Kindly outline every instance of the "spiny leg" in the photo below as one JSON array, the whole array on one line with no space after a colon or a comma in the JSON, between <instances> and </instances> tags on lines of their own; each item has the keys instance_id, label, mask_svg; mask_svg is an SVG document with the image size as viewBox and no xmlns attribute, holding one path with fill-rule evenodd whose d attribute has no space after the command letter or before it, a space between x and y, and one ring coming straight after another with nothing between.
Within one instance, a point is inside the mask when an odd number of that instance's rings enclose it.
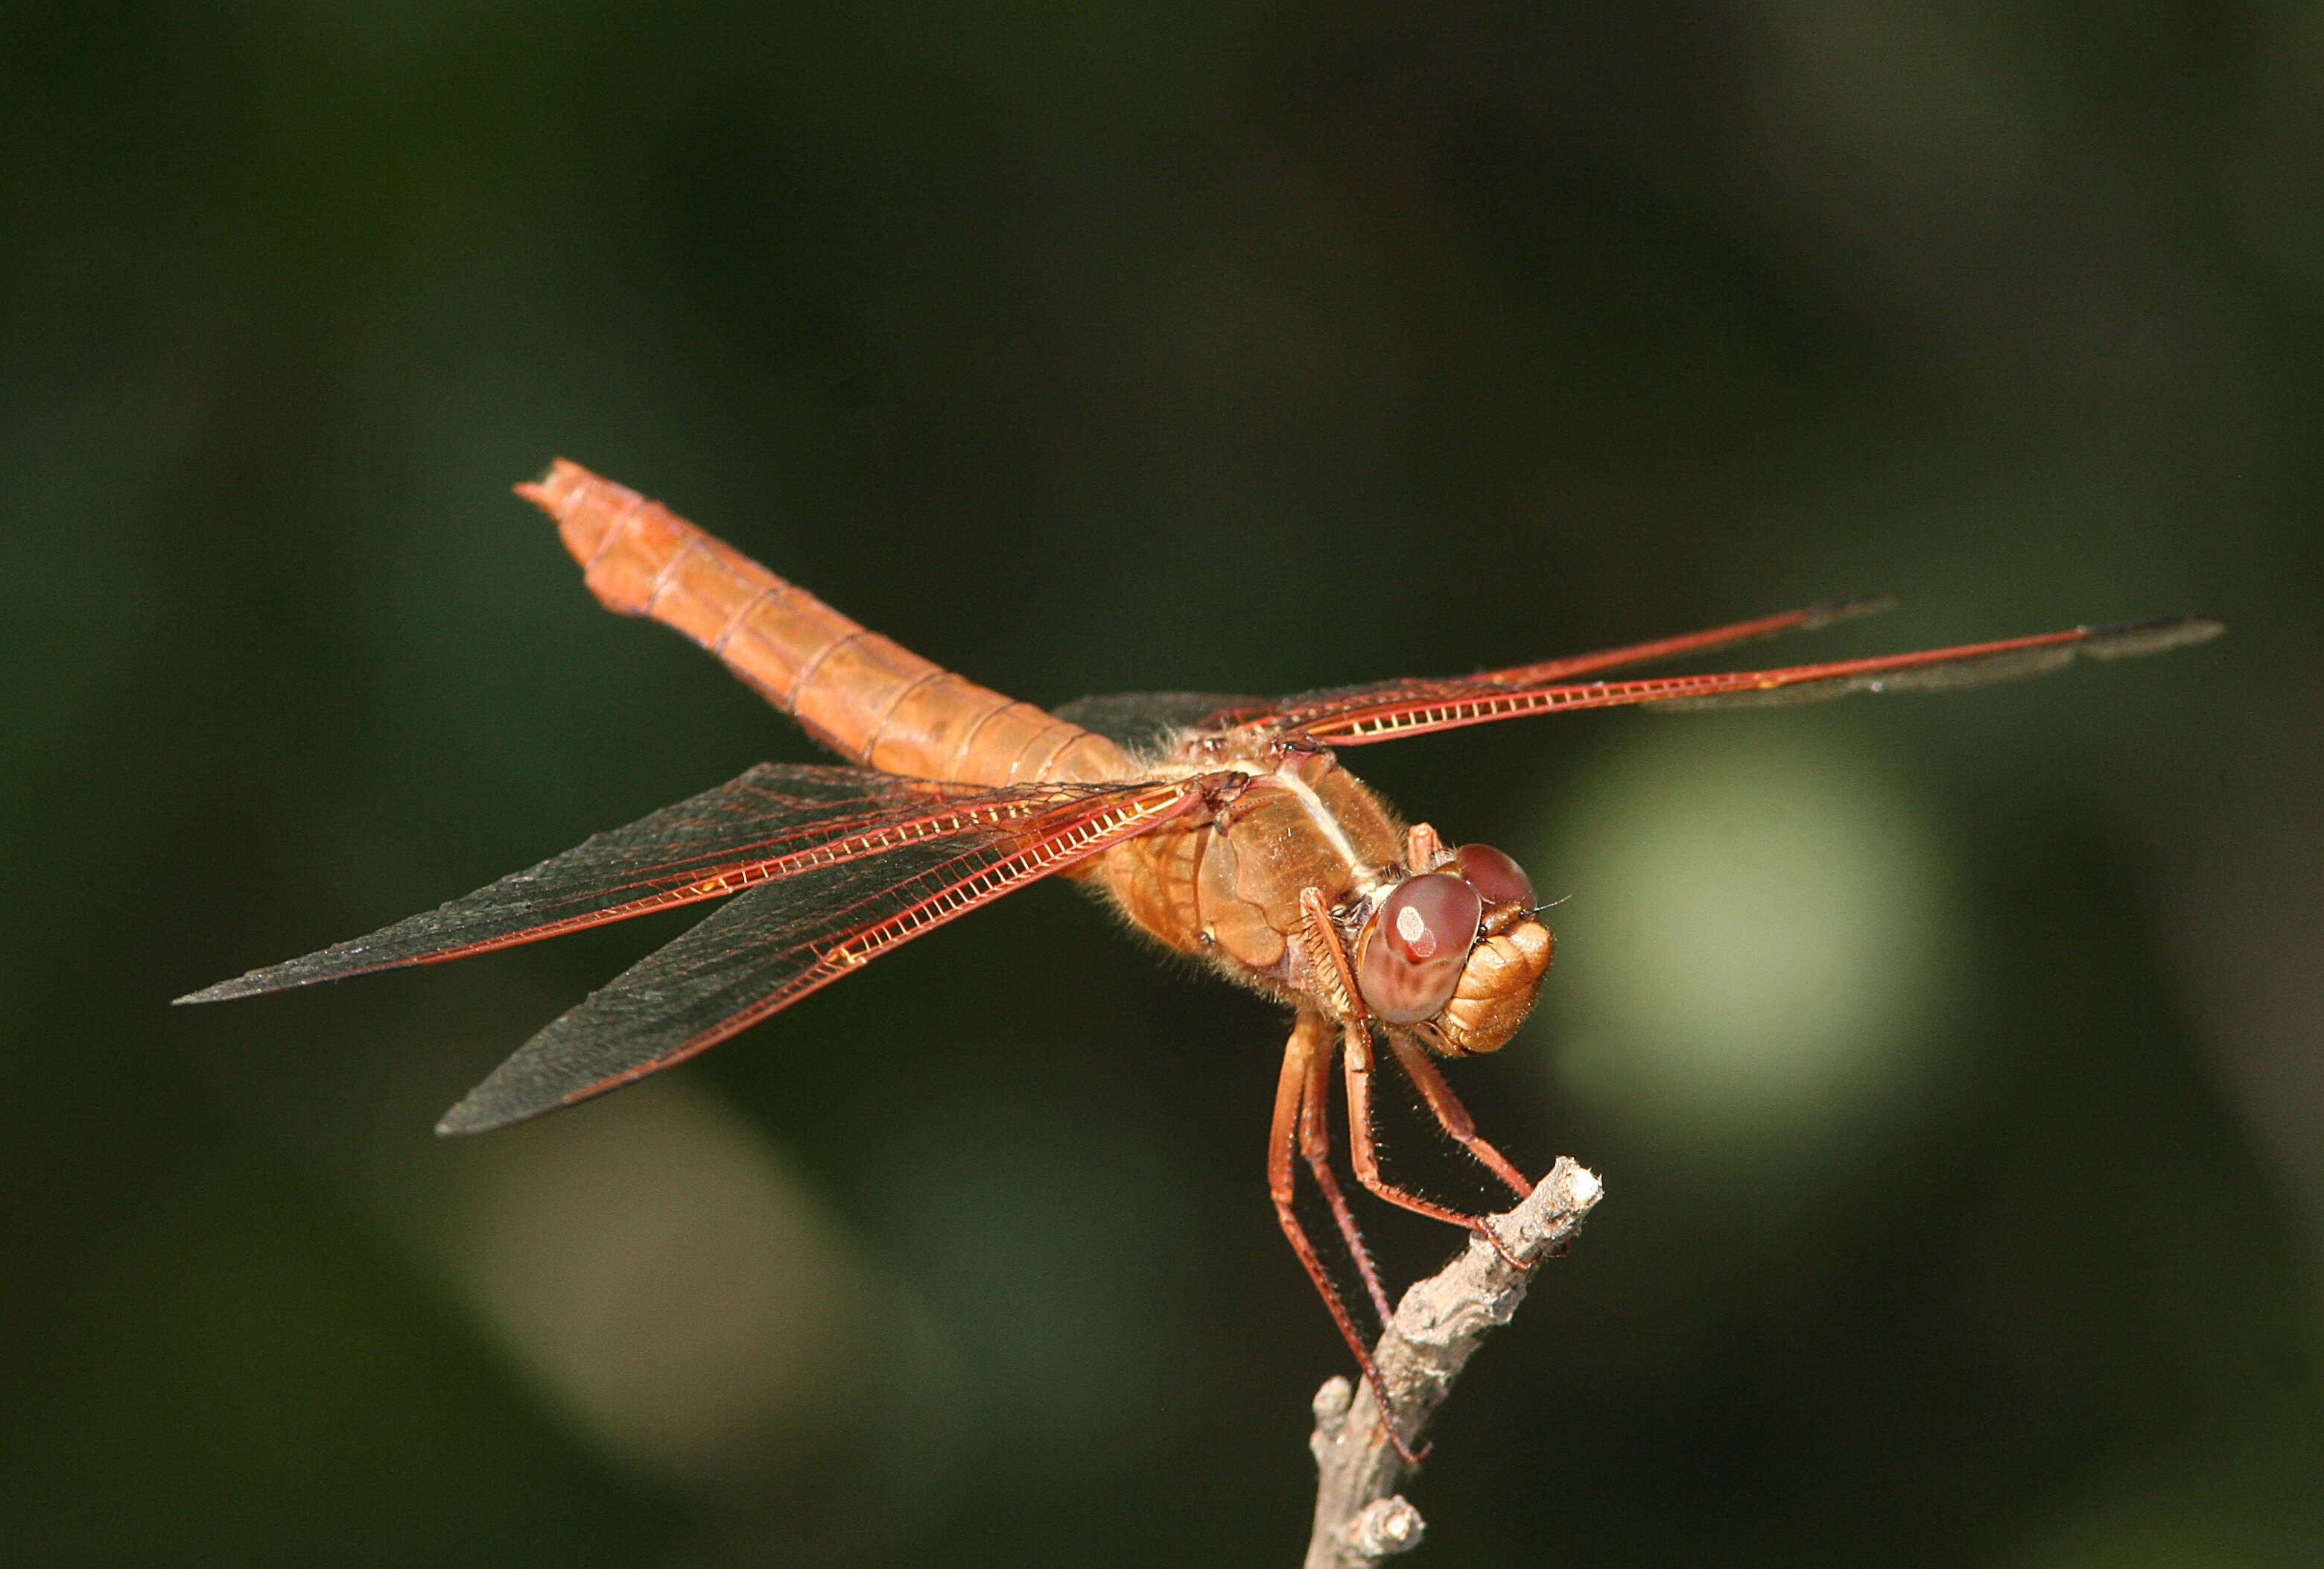
<instances>
[{"instance_id":1,"label":"spiny leg","mask_svg":"<svg viewBox=\"0 0 2324 1569\"><path fill-rule=\"evenodd\" d=\"M1372 1389L1388 1435L1406 1463L1416 1463L1420 1457L1397 1432L1377 1366L1347 1305L1342 1299L1295 1213L1294 1148L1300 1140L1300 1126L1311 1060L1321 1058L1328 1067L1330 1023L1322 1015L1303 1010L1297 1016L1286 1045L1273 1113L1268 1159L1268 1184L1281 1227L1355 1357L1360 1371Z\"/></svg>"},{"instance_id":2,"label":"spiny leg","mask_svg":"<svg viewBox=\"0 0 2324 1569\"><path fill-rule=\"evenodd\" d=\"M1343 1066L1349 1111L1351 1161L1360 1182L1376 1195L1407 1210L1461 1227L1488 1240L1507 1257L1515 1262L1483 1215L1467 1214L1416 1195L1388 1181L1380 1169L1371 1129L1370 1084L1373 1061L1368 1037L1360 1028L1351 1025L1345 1031Z\"/></svg>"},{"instance_id":3,"label":"spiny leg","mask_svg":"<svg viewBox=\"0 0 2324 1569\"><path fill-rule=\"evenodd\" d=\"M1331 1165L1326 1098L1331 1053L1326 1046L1310 1053L1299 1120L1299 1144L1318 1187L1326 1199L1343 1240L1384 1324L1391 1315L1386 1295ZM1332 992L1337 1016L1343 1020L1360 1013L1355 979L1321 889L1311 885L1301 889L1300 900L1305 918L1297 936L1319 980Z\"/></svg>"},{"instance_id":4,"label":"spiny leg","mask_svg":"<svg viewBox=\"0 0 2324 1569\"><path fill-rule=\"evenodd\" d=\"M1298 1143L1317 1186L1323 1194L1383 1325L1388 1321L1392 1311L1373 1262L1330 1163L1327 1094L1332 1062L1328 1048L1309 1053L1299 1117Z\"/></svg>"},{"instance_id":5,"label":"spiny leg","mask_svg":"<svg viewBox=\"0 0 2324 1569\"><path fill-rule=\"evenodd\" d=\"M1492 1145L1477 1133L1473 1121L1420 1042L1400 1032L1391 1032L1388 1038L1400 1065L1418 1087L1430 1110L1445 1131L1522 1199L1531 1195L1534 1185Z\"/></svg>"},{"instance_id":6,"label":"spiny leg","mask_svg":"<svg viewBox=\"0 0 2324 1569\"><path fill-rule=\"evenodd\" d=\"M1352 967L1330 917L1329 908L1322 890L1309 885L1301 890L1300 900L1305 919L1297 936L1319 980L1333 992L1336 1012L1342 1019L1362 1016L1363 1007Z\"/></svg>"}]
</instances>

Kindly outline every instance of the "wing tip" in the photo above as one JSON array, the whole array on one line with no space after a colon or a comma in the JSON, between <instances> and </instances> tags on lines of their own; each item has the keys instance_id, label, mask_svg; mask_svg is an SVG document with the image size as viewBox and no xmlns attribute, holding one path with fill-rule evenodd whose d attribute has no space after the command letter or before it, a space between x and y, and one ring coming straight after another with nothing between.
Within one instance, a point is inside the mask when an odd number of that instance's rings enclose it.
<instances>
[{"instance_id":1,"label":"wing tip","mask_svg":"<svg viewBox=\"0 0 2324 1569\"><path fill-rule=\"evenodd\" d=\"M488 1077L447 1111L435 1125L435 1132L441 1137L456 1137L484 1133L520 1122L557 1108L564 1103L555 1101L547 1105L532 1105L510 1096L504 1085L496 1084L493 1077Z\"/></svg>"},{"instance_id":2,"label":"wing tip","mask_svg":"<svg viewBox=\"0 0 2324 1569\"><path fill-rule=\"evenodd\" d=\"M173 999L171 1005L203 1004L245 998L291 988L307 983L300 978L281 978L276 974L281 966L268 966L231 978Z\"/></svg>"},{"instance_id":3,"label":"wing tip","mask_svg":"<svg viewBox=\"0 0 2324 1569\"><path fill-rule=\"evenodd\" d=\"M495 1117L476 1104L476 1096L473 1094L449 1108L435 1125L434 1131L438 1137L457 1137L489 1131L517 1119Z\"/></svg>"},{"instance_id":4,"label":"wing tip","mask_svg":"<svg viewBox=\"0 0 2324 1569\"><path fill-rule=\"evenodd\" d=\"M624 1077L594 1084L574 1093L543 1095L543 1083L537 1075L509 1070L521 1065L528 1055L522 1048L447 1111L435 1125L435 1132L440 1137L458 1137L489 1132L558 1111L628 1082Z\"/></svg>"},{"instance_id":5,"label":"wing tip","mask_svg":"<svg viewBox=\"0 0 2324 1569\"><path fill-rule=\"evenodd\" d=\"M241 977L234 980L224 981L172 999L171 1006L198 1004L231 1000L252 994L251 989L243 986Z\"/></svg>"},{"instance_id":6,"label":"wing tip","mask_svg":"<svg viewBox=\"0 0 2324 1569\"><path fill-rule=\"evenodd\" d=\"M172 1005L210 1003L292 991L359 976L390 972L459 955L456 954L354 963L350 961L373 941L368 937L276 964L262 967L173 999Z\"/></svg>"},{"instance_id":7,"label":"wing tip","mask_svg":"<svg viewBox=\"0 0 2324 1569\"><path fill-rule=\"evenodd\" d=\"M2089 630L2089 655L2099 659L2138 657L2208 641L2222 634L2227 628L2221 621L2203 617L2164 617L2116 623Z\"/></svg>"},{"instance_id":8,"label":"wing tip","mask_svg":"<svg viewBox=\"0 0 2324 1569\"><path fill-rule=\"evenodd\" d=\"M1811 607L1803 613L1798 630L1813 631L1840 621L1887 612L1901 603L1897 595L1883 594L1829 601Z\"/></svg>"}]
</instances>

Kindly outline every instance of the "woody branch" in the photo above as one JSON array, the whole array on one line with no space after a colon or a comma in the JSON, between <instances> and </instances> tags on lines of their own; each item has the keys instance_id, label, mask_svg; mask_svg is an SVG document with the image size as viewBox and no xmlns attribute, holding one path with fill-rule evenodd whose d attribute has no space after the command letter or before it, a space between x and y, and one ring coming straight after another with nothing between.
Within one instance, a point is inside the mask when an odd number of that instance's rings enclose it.
<instances>
[{"instance_id":1,"label":"woody branch","mask_svg":"<svg viewBox=\"0 0 2324 1569\"><path fill-rule=\"evenodd\" d=\"M1397 1431L1414 1436L1421 1431L1488 1332L1510 1319L1527 1290L1530 1266L1563 1249L1603 1192L1596 1177L1569 1158L1561 1158L1530 1196L1490 1223L1501 1246L1479 1237L1445 1269L1407 1289L1376 1347L1374 1359ZM1319 1467L1317 1500L1305 1569L1368 1569L1418 1544L1425 1527L1417 1510L1395 1491L1406 1469L1370 1389L1336 1375L1320 1389L1314 1400L1314 1427L1309 1443Z\"/></svg>"}]
</instances>

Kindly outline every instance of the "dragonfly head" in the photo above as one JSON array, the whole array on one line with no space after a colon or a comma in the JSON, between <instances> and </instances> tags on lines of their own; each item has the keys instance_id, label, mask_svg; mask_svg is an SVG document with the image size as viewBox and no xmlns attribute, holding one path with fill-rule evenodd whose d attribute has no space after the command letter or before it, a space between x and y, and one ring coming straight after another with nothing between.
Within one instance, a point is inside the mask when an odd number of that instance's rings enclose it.
<instances>
[{"instance_id":1,"label":"dragonfly head","mask_svg":"<svg viewBox=\"0 0 2324 1569\"><path fill-rule=\"evenodd\" d=\"M1533 886L1512 858L1485 845L1464 845L1437 870L1407 878L1382 900L1358 939L1356 961L1358 985L1373 1015L1390 1026L1432 1023L1434 1036L1455 1056L1495 1051L1512 1037L1537 994L1554 947L1550 932L1536 919Z\"/></svg>"}]
</instances>

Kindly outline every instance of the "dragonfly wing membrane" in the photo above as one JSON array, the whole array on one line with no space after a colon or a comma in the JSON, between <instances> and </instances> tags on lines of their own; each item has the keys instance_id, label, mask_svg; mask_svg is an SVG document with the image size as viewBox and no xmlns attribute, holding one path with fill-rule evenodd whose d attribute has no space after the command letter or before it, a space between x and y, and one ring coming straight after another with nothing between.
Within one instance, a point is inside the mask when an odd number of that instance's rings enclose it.
<instances>
[{"instance_id":1,"label":"dragonfly wing membrane","mask_svg":"<svg viewBox=\"0 0 2324 1569\"><path fill-rule=\"evenodd\" d=\"M2219 623L2194 618L2173 618L1857 660L1756 670L1615 681L1513 683L1489 677L1404 683L1341 701L1296 723L1295 732L1333 746L1348 746L1552 711L1649 705L1674 709L1772 705L1823 700L1861 691L1937 690L2023 678L2061 668L2080 658L2113 659L2147 654L2208 640L2222 630Z\"/></svg>"},{"instance_id":2,"label":"dragonfly wing membrane","mask_svg":"<svg viewBox=\"0 0 2324 1569\"><path fill-rule=\"evenodd\" d=\"M649 955L536 1035L447 1114L438 1130L446 1133L483 1131L589 1097L692 1057L920 934L1158 824L1201 798L1193 786L1148 782L1083 791L1031 820L991 824L982 831L908 843L881 853L816 867L749 890L681 937Z\"/></svg>"},{"instance_id":3,"label":"dragonfly wing membrane","mask_svg":"<svg viewBox=\"0 0 2324 1569\"><path fill-rule=\"evenodd\" d=\"M1038 785L1002 788L943 784L841 766L761 764L727 783L654 813L439 907L349 941L211 986L178 1001L205 1002L260 994L420 964L442 962L678 905L721 897L824 864L880 853L899 843L938 839L1030 818L1087 796L1091 786Z\"/></svg>"},{"instance_id":4,"label":"dragonfly wing membrane","mask_svg":"<svg viewBox=\"0 0 2324 1569\"><path fill-rule=\"evenodd\" d=\"M1873 596L1828 602L1790 612L1682 635L1457 678L1434 679L1408 678L1308 691L1273 700L1234 699L1234 708L1218 717L1243 721L1259 719L1286 731L1307 732L1336 715L1397 703L1424 702L1483 687L1536 686L1605 669L1676 659L1794 632L1817 630L1837 622L1886 611L1896 604L1892 596Z\"/></svg>"},{"instance_id":5,"label":"dragonfly wing membrane","mask_svg":"<svg viewBox=\"0 0 2324 1569\"><path fill-rule=\"evenodd\" d=\"M1660 699L1652 706L1674 711L1815 702L1866 691L1941 691L2021 679L2053 671L2085 658L2101 660L2136 657L2207 640L2221 630L2218 623L2181 618L2091 629L2076 635L2060 634L2061 641L2020 648L2003 646L1989 653L1970 652L1925 662L1808 678L1789 684Z\"/></svg>"}]
</instances>

